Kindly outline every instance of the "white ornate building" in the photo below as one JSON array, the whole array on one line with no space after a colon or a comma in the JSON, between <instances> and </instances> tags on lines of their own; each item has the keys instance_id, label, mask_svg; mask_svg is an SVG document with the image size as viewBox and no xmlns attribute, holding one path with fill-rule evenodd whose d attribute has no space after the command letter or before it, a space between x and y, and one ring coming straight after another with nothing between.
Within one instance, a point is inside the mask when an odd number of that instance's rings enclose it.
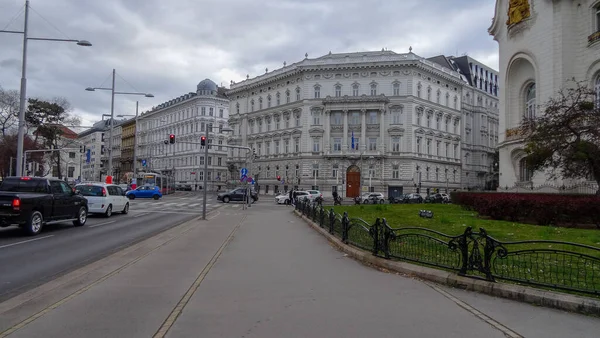
<instances>
[{"instance_id":1,"label":"white ornate building","mask_svg":"<svg viewBox=\"0 0 600 338\"><path fill-rule=\"evenodd\" d=\"M376 52L363 52L325 55L317 58L304 60L264 74L238 83L232 82L228 92L231 113L229 123L235 132L232 142L255 149L256 158L250 170L262 193L271 193L297 187L306 189L317 188L328 195L336 188L344 196L355 196L369 189L389 195L419 191L425 193L432 189L449 190L461 188L461 114L464 80L458 72L425 59L411 52L403 54L383 50ZM243 165L243 152L234 151L230 159L233 164Z\"/></svg>"},{"instance_id":2,"label":"white ornate building","mask_svg":"<svg viewBox=\"0 0 600 338\"><path fill-rule=\"evenodd\" d=\"M499 44L500 56L500 74L499 81L501 88L499 105L500 111L499 141L500 161L500 189L509 189L516 186L534 187L548 182L548 175L543 172L532 173L526 166L524 159L523 140L517 129L524 116L533 117L541 113L541 107L565 85L567 80L574 78L578 81L585 81L600 94L600 0L559 1L529 0L512 1L506 0L497 0L494 18L489 32ZM568 185L574 183L560 180L555 185Z\"/></svg>"},{"instance_id":3,"label":"white ornate building","mask_svg":"<svg viewBox=\"0 0 600 338\"><path fill-rule=\"evenodd\" d=\"M202 136L209 132L207 140L209 144L214 144L209 149L208 164L209 168L207 178L210 190L224 189L228 178L227 163L227 149L218 145L227 144L227 134L222 131L227 125L229 114L229 101L224 94L224 88L218 87L211 79L206 79L197 84L197 90L156 106L152 110L142 113L139 118L137 128L139 144L137 155L137 168L141 171L150 171L159 172L174 178L176 184L180 184L200 187L203 181L204 165L204 148L199 145ZM171 134L175 135L175 144L165 144ZM141 164L145 159L146 167Z\"/></svg>"},{"instance_id":4,"label":"white ornate building","mask_svg":"<svg viewBox=\"0 0 600 338\"><path fill-rule=\"evenodd\" d=\"M462 173L461 180L463 189L480 189L491 190L496 189L498 181L498 164L496 156L498 140L498 127L499 121L498 98L500 90L498 82L498 72L484 64L466 55L458 57L439 56L428 59L455 70L461 74L465 82L462 93L462 115L463 119L462 128Z\"/></svg>"}]
</instances>

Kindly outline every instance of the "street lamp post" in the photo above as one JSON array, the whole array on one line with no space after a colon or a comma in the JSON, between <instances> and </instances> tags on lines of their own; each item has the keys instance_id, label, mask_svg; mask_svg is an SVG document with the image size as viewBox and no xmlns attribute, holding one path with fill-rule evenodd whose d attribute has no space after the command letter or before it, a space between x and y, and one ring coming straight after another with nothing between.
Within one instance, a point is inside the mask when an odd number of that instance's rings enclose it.
<instances>
[{"instance_id":1,"label":"street lamp post","mask_svg":"<svg viewBox=\"0 0 600 338\"><path fill-rule=\"evenodd\" d=\"M24 169L24 140L26 128L25 120L26 102L26 96L27 80L26 76L27 70L27 44L28 40L48 41L69 42L74 42L81 46L93 46L90 42L86 40L60 39L50 38L34 38L28 36L29 7L29 0L25 0L25 5L24 26L23 31L0 30L1 33L23 34L22 71L20 91L19 114L17 148L17 156L16 171L18 175L23 175Z\"/></svg>"},{"instance_id":2,"label":"street lamp post","mask_svg":"<svg viewBox=\"0 0 600 338\"><path fill-rule=\"evenodd\" d=\"M105 90L111 91L111 110L110 114L111 118L110 124L109 139L109 161L107 171L107 176L112 174L112 142L114 122L114 96L118 94L119 95L142 95L151 98L155 96L149 93L131 92L119 92L115 91L115 79L116 71L114 68L112 71L112 85L110 88L94 87L90 87L86 88L86 91Z\"/></svg>"}]
</instances>

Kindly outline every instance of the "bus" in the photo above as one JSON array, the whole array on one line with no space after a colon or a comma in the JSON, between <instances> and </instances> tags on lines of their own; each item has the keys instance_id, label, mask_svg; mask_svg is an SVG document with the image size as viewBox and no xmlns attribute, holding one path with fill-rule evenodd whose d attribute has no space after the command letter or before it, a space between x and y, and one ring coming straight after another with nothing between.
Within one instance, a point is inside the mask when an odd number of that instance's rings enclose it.
<instances>
[{"instance_id":1,"label":"bus","mask_svg":"<svg viewBox=\"0 0 600 338\"><path fill-rule=\"evenodd\" d=\"M161 190L161 194L166 195L175 192L175 186L173 177L157 173L147 172L142 172L138 174L136 185L141 186L145 185L158 186Z\"/></svg>"}]
</instances>

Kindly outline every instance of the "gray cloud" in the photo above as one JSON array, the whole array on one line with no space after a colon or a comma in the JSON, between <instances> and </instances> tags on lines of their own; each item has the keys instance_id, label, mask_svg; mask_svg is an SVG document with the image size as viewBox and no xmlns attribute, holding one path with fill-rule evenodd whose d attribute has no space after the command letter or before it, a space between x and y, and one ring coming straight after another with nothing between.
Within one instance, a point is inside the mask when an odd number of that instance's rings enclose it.
<instances>
[{"instance_id":1,"label":"gray cloud","mask_svg":"<svg viewBox=\"0 0 600 338\"><path fill-rule=\"evenodd\" d=\"M498 66L497 45L487 33L493 14L494 0L407 0L399 1L377 0L265 0L258 2L251 0L181 0L169 2L156 0L106 0L100 1L58 0L48 1L32 0L30 18L30 34L34 36L91 40L94 46L86 48L67 43L30 41L28 57L28 95L39 97L63 96L72 102L76 112L86 120L98 118L110 108L109 92L85 92L84 87L101 85L114 67L125 81L117 77L118 90L152 92L157 98L117 97L115 105L117 113L132 113L137 99L144 110L174 97L195 90L196 83L207 77L225 85L231 80L240 81L248 74L255 76L280 67L285 60L288 64L302 60L305 53L317 57L328 53L387 49L405 53L411 45L417 54L425 57L441 54L449 55L466 53L494 68ZM19 89L22 37L14 34L0 34L0 85L9 89ZM21 0L9 0L0 5L0 28L4 27L25 3ZM22 29L22 15L6 29Z\"/></svg>"}]
</instances>

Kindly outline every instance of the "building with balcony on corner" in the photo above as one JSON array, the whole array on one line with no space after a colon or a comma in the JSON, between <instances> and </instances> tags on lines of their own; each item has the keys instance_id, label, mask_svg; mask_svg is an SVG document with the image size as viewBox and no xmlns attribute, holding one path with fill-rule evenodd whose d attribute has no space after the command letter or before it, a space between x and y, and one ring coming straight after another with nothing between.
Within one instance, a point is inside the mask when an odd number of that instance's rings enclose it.
<instances>
[{"instance_id":1,"label":"building with balcony on corner","mask_svg":"<svg viewBox=\"0 0 600 338\"><path fill-rule=\"evenodd\" d=\"M556 1L525 0L521 1L497 0L493 22L488 31L499 44L500 58L500 73L499 82L502 89L499 99L499 125L500 189L510 191L525 187L530 190L540 186L566 187L585 182L561 179L551 182L547 172L533 172L526 166L523 138L518 129L524 117L535 117L544 112L541 107L573 78L577 81L584 81L600 95L600 0ZM545 191L559 191L550 189Z\"/></svg>"},{"instance_id":2,"label":"building with balcony on corner","mask_svg":"<svg viewBox=\"0 0 600 338\"><path fill-rule=\"evenodd\" d=\"M234 132L231 142L254 149L256 155L248 173L254 177L261 193L275 193L293 188L318 189L328 196L336 189L343 197L353 197L370 190L391 196L414 192L427 193L439 188L440 192L461 188L462 163L461 159L462 99L466 82L459 72L414 54L410 52L400 54L386 50L381 51L332 54L302 60L256 77L246 79L238 83L232 82L228 91L231 112L229 123ZM230 161L233 166L242 166L246 160L244 150L230 152Z\"/></svg>"},{"instance_id":3,"label":"building with balcony on corner","mask_svg":"<svg viewBox=\"0 0 600 338\"><path fill-rule=\"evenodd\" d=\"M121 142L120 167L123 176L126 177L128 183L133 177L133 159L135 142L136 124L136 120L133 118L126 121L121 124L121 137L120 144Z\"/></svg>"},{"instance_id":4,"label":"building with balcony on corner","mask_svg":"<svg viewBox=\"0 0 600 338\"><path fill-rule=\"evenodd\" d=\"M229 115L229 101L225 94L225 89L217 86L211 79L205 79L198 84L195 92L191 92L163 103L140 115L137 124L139 145L137 155L137 166L140 172L144 171L161 173L174 178L175 184L190 186L194 189L201 189L204 177L204 147L200 146L201 136L206 135L209 144L208 171L207 177L208 189L212 191L224 189L229 178L226 163L227 151L225 147L219 146L227 143L228 134L222 130L227 127L227 122ZM170 134L175 134L175 145L168 142ZM147 166L142 166L142 160Z\"/></svg>"},{"instance_id":5,"label":"building with balcony on corner","mask_svg":"<svg viewBox=\"0 0 600 338\"><path fill-rule=\"evenodd\" d=\"M497 152L499 116L498 102L499 92L498 75L497 71L468 56L452 57L438 56L428 59L455 70L461 74L465 83L463 87L461 106L463 122L461 131L462 147L462 166L461 185L463 189L490 190L496 190L498 183L498 171Z\"/></svg>"}]
</instances>

